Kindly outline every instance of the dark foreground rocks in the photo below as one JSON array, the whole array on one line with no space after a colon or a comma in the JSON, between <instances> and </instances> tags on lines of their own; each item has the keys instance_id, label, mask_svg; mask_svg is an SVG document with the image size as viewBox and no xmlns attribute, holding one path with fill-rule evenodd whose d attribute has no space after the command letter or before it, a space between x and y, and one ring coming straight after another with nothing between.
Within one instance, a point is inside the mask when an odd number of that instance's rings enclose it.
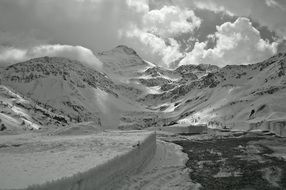
<instances>
[{"instance_id":1,"label":"dark foreground rocks","mask_svg":"<svg viewBox=\"0 0 286 190\"><path fill-rule=\"evenodd\" d=\"M286 163L285 159L286 151L286 139L279 138L272 136L253 135L245 134L238 137L230 136L226 136L218 138L209 138L202 140L189 138L188 140L178 140L173 142L182 146L184 152L188 154L189 159L186 166L192 170L189 175L192 181L201 184L203 190L225 190L240 189L263 190L275 190L286 189ZM274 151L279 150L278 153Z\"/></svg>"}]
</instances>

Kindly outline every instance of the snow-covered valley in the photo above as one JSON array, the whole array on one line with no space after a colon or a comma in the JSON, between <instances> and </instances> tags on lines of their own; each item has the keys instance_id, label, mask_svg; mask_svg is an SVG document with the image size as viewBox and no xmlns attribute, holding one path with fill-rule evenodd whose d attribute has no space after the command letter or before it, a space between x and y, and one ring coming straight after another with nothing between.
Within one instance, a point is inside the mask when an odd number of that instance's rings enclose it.
<instances>
[{"instance_id":1,"label":"snow-covered valley","mask_svg":"<svg viewBox=\"0 0 286 190\"><path fill-rule=\"evenodd\" d=\"M185 167L188 152L183 153L173 141L181 146L184 139L199 133L198 139L210 138L216 143L217 138L221 138L221 131L229 133L231 137L237 133L246 133L271 134L281 137L286 137L286 54L280 53L264 61L250 65L233 65L220 68L213 65L181 65L174 69L164 68L143 60L134 50L126 46L119 46L109 51L105 51L97 54L98 62L96 66L61 57L40 57L8 66L0 69L0 156L0 188L7 189L73 189L91 189L96 187L103 189L195 189L200 187L201 180L193 181L189 178L191 170ZM180 142L170 139L179 137ZM190 140L190 144L198 144ZM285 154L282 150L282 160ZM182 133L190 136L184 137ZM190 148L186 144L185 149Z\"/></svg>"}]
</instances>

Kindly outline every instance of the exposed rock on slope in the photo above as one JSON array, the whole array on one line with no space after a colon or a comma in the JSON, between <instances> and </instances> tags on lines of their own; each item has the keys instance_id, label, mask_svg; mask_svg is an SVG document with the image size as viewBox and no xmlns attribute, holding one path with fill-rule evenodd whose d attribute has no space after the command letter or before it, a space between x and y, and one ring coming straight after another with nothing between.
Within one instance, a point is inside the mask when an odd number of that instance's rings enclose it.
<instances>
[{"instance_id":1,"label":"exposed rock on slope","mask_svg":"<svg viewBox=\"0 0 286 190\"><path fill-rule=\"evenodd\" d=\"M52 107L42 104L38 102L35 102L28 98L20 95L14 92L8 88L0 84L0 105L1 111L0 115L1 131L7 131L24 130L31 129L29 130L44 128L48 126L58 127L67 126L70 122L69 118L63 115L55 113Z\"/></svg>"}]
</instances>

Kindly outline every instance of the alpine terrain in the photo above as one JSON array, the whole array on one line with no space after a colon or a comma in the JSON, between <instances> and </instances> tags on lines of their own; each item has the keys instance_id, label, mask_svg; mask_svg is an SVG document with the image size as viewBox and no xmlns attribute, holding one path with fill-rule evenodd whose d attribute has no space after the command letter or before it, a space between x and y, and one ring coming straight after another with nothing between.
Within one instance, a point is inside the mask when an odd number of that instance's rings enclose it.
<instances>
[{"instance_id":1,"label":"alpine terrain","mask_svg":"<svg viewBox=\"0 0 286 190\"><path fill-rule=\"evenodd\" d=\"M166 69L145 61L131 48L124 46L119 46L111 50L96 54L102 64L102 68L98 69L75 60L59 57L42 57L11 65L1 70L1 131L35 129L45 130L62 127L68 127L72 124L81 123L92 123L99 128L140 129L151 127L175 126L180 125L199 125L204 124L212 128L237 129L256 129L260 127L266 130L264 124L268 122L284 122L286 117L286 105L285 100L286 80L285 76L286 68L286 54L280 53L264 61L249 65L229 65L222 68L212 65L181 65L174 69ZM282 131L280 135L286 135Z\"/></svg>"}]
</instances>

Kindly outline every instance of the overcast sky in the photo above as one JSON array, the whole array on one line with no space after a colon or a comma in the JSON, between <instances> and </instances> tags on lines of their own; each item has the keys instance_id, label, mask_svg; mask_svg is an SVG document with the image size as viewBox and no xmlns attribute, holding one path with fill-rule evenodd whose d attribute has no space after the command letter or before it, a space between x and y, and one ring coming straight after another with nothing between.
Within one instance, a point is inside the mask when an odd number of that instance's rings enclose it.
<instances>
[{"instance_id":1,"label":"overcast sky","mask_svg":"<svg viewBox=\"0 0 286 190\"><path fill-rule=\"evenodd\" d=\"M126 45L136 50L142 58L164 67L173 67L179 64L198 64L203 63L224 66L230 64L246 64L259 62L273 55L279 51L285 51L286 27L286 0L280 0L149 0L24 0L0 0L0 65L7 65L32 58L43 56L63 56L87 62L93 62L97 52L111 49L120 44Z\"/></svg>"}]
</instances>

